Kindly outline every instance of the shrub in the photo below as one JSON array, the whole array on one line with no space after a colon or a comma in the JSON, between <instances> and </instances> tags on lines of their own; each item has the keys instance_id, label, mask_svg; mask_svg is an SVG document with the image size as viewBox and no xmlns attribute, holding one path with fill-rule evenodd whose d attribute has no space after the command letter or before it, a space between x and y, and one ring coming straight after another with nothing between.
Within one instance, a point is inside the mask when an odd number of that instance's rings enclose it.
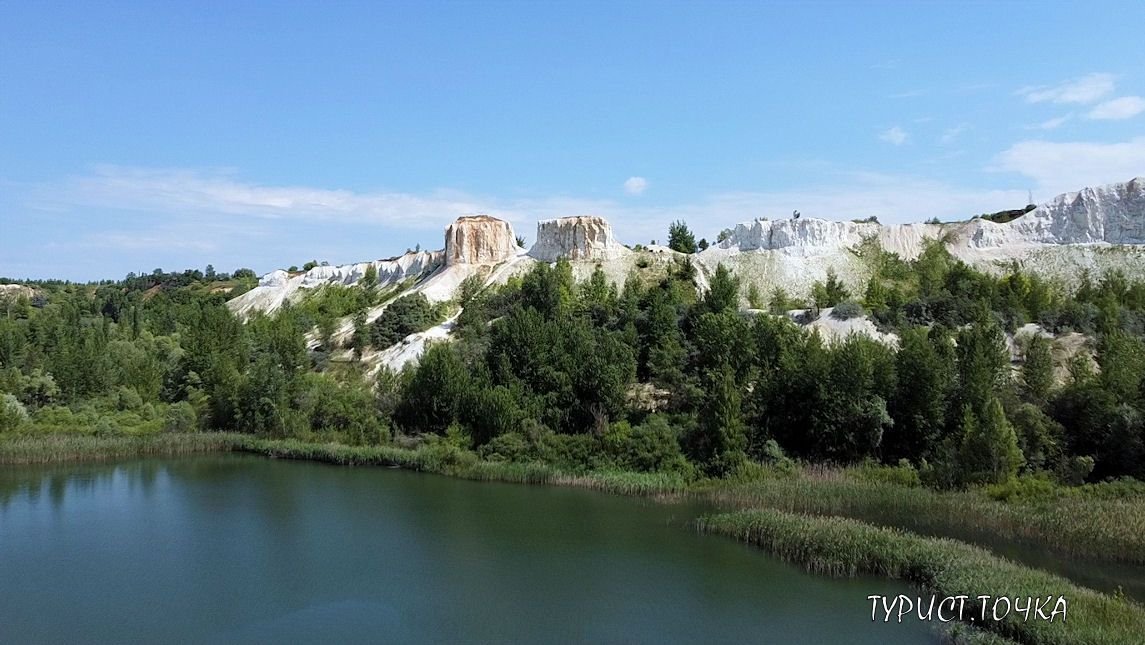
<instances>
[{"instance_id":1,"label":"shrub","mask_svg":"<svg viewBox=\"0 0 1145 645\"><path fill-rule=\"evenodd\" d=\"M653 415L641 425L632 428L627 422L614 423L610 426L604 437L605 448L618 466L626 470L653 472L661 471L685 474L690 472L690 467L681 450L676 431L670 425L665 418L659 415Z\"/></svg>"},{"instance_id":2,"label":"shrub","mask_svg":"<svg viewBox=\"0 0 1145 645\"><path fill-rule=\"evenodd\" d=\"M198 420L196 412L193 406L188 401L181 401L169 406L164 420L163 431L171 433L181 433L192 432L197 428Z\"/></svg>"},{"instance_id":3,"label":"shrub","mask_svg":"<svg viewBox=\"0 0 1145 645\"><path fill-rule=\"evenodd\" d=\"M857 302L853 300L847 300L837 303L830 314L832 318L840 320L847 320L858 317L863 315L864 311L862 306Z\"/></svg>"},{"instance_id":4,"label":"shrub","mask_svg":"<svg viewBox=\"0 0 1145 645\"><path fill-rule=\"evenodd\" d=\"M907 487L917 487L922 485L919 473L908 460L902 459L897 466L886 466L868 462L857 468L855 472L860 479L877 483L887 483Z\"/></svg>"},{"instance_id":5,"label":"shrub","mask_svg":"<svg viewBox=\"0 0 1145 645\"><path fill-rule=\"evenodd\" d=\"M28 417L27 412L23 405L12 394L4 394L0 396L0 432L12 430L16 429L26 421Z\"/></svg>"},{"instance_id":6,"label":"shrub","mask_svg":"<svg viewBox=\"0 0 1145 645\"><path fill-rule=\"evenodd\" d=\"M492 461L515 462L530 461L533 452L530 445L525 436L517 432L509 432L495 437L479 449L479 455L484 459Z\"/></svg>"},{"instance_id":7,"label":"shrub","mask_svg":"<svg viewBox=\"0 0 1145 645\"><path fill-rule=\"evenodd\" d=\"M1060 492L1057 485L1048 478L1041 476L1025 476L1011 479L1002 483L989 485L986 489L987 495L993 499L1000 501L1034 501L1051 499L1057 496Z\"/></svg>"},{"instance_id":8,"label":"shrub","mask_svg":"<svg viewBox=\"0 0 1145 645\"><path fill-rule=\"evenodd\" d=\"M370 338L372 346L379 348L389 347L411 334L426 330L436 322L433 308L423 294L418 293L401 297L389 304L372 326Z\"/></svg>"}]
</instances>

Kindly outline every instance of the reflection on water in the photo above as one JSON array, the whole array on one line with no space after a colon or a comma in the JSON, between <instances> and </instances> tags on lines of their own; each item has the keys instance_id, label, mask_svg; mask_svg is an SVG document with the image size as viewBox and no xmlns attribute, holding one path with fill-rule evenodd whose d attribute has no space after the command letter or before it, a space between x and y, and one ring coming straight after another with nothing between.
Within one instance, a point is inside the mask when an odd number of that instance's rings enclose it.
<instances>
[{"instance_id":1,"label":"reflection on water","mask_svg":"<svg viewBox=\"0 0 1145 645\"><path fill-rule=\"evenodd\" d=\"M228 505L239 504L254 520L232 528L259 544L260 556L272 561L298 560L294 566L309 566L312 562L293 551L306 545L297 541L307 534L308 515L300 509L314 493L305 489L315 470L339 480L339 494L323 496L320 502L331 514L353 516L377 502L377 477L417 484L422 488L436 490L442 486L442 478L390 472L368 476L341 477L329 472L333 467L316 464L276 464L268 468L268 461L254 456L230 455L222 457L0 468L0 528L34 524L52 518L61 521L74 520L65 508L69 503L79 511L119 506L117 499L141 509L178 502L191 515L226 512ZM460 556L476 562L495 560L491 554L477 551L512 541L524 552L549 546L561 536L552 534L553 524L543 522L503 523L483 506L488 494L443 494L389 498L401 507L403 519L416 529L401 546L429 558L422 548L426 534L451 536L466 546L466 550L433 554L434 561L448 563ZM1083 585L1110 592L1120 589L1131 597L1145 601L1145 567L1068 559L1040 548L998 542L989 546L1003 556L1064 575ZM638 557L645 549L642 529L609 520L611 508L594 500L601 497L574 490L571 498L585 502L560 511L578 517L578 530L586 541L609 539L612 547L625 557ZM661 522L682 529L702 509L678 505L662 507ZM227 545L198 544L204 557L226 557ZM485 489L499 498L513 495L503 491L521 487L486 485ZM496 540L466 540L474 534L496 536ZM626 500L628 505L647 505L639 500ZM318 570L304 572L315 577L323 573ZM946 536L965 539L982 536ZM289 579L275 582L289 586Z\"/></svg>"},{"instance_id":2,"label":"reflection on water","mask_svg":"<svg viewBox=\"0 0 1145 645\"><path fill-rule=\"evenodd\" d=\"M726 539L697 535L687 524L701 509L568 489L471 482L400 471L269 460L254 456L228 455L184 459L0 468L0 642L81 642L163 641L224 642L439 641L678 642L765 641L782 642L932 642L935 636L928 626L871 624L867 595L907 592L905 585L874 579L836 581L809 575ZM1045 555L1045 568L1070 569L1076 579L1143 597L1145 589L1139 569L1071 564ZM1006 555L1027 560L1044 557L1035 551L1011 549Z\"/></svg>"},{"instance_id":3,"label":"reflection on water","mask_svg":"<svg viewBox=\"0 0 1145 645\"><path fill-rule=\"evenodd\" d=\"M698 535L686 525L697 510L578 490L470 482L385 469L340 467L230 455L108 464L5 468L0 476L0 642L738 642L851 643L934 642L934 633L926 624L871 624L867 594L906 592L906 586L880 579L836 580L810 576L730 540Z\"/></svg>"}]
</instances>

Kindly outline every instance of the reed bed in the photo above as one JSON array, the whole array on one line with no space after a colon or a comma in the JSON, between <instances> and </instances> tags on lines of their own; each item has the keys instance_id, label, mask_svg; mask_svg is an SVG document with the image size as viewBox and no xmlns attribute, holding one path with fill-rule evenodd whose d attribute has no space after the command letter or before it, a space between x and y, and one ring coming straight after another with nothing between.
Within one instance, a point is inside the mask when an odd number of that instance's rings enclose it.
<instances>
[{"instance_id":1,"label":"reed bed","mask_svg":"<svg viewBox=\"0 0 1145 645\"><path fill-rule=\"evenodd\" d=\"M242 435L227 433L199 433L177 434L168 434L99 436L79 434L20 435L0 438L0 464L42 464L84 461L99 461L150 456L163 457L230 451L243 439Z\"/></svg>"},{"instance_id":2,"label":"reed bed","mask_svg":"<svg viewBox=\"0 0 1145 645\"><path fill-rule=\"evenodd\" d=\"M950 539L924 537L897 529L874 526L848 518L811 516L768 509L710 515L697 521L700 531L732 537L752 544L781 559L803 565L810 571L836 576L874 574L909 581L927 593L943 597L967 595L971 614L980 616L977 595L1015 598L1063 596L1069 601L1066 620L1028 620L1012 612L1004 620L974 623L1002 636L1031 645L1054 644L1140 644L1145 636L1145 608L1124 598L1106 595L1074 584L1061 577L995 556L985 549Z\"/></svg>"},{"instance_id":3,"label":"reed bed","mask_svg":"<svg viewBox=\"0 0 1145 645\"><path fill-rule=\"evenodd\" d=\"M1043 501L995 501L979 490L952 492L863 480L837 470L829 473L798 473L786 478L772 478L744 484L714 484L703 489L703 495L721 506L736 509L766 508L789 512L848 517L886 526L895 526L930 535L948 536L988 545L1000 541L1029 544L1066 555L1145 565L1145 497L1103 497L1085 494L1064 495Z\"/></svg>"},{"instance_id":4,"label":"reed bed","mask_svg":"<svg viewBox=\"0 0 1145 645\"><path fill-rule=\"evenodd\" d=\"M679 476L661 473L617 472L596 472L584 474L566 473L545 464L479 460L473 453L440 444L421 446L415 449L386 446L348 446L340 444L319 444L290 440L271 440L247 438L237 444L237 449L276 458L309 460L343 465L396 467L418 471L429 472L482 481L496 481L527 484L553 484L586 488L617 494L639 496L680 495L688 488L685 480Z\"/></svg>"}]
</instances>

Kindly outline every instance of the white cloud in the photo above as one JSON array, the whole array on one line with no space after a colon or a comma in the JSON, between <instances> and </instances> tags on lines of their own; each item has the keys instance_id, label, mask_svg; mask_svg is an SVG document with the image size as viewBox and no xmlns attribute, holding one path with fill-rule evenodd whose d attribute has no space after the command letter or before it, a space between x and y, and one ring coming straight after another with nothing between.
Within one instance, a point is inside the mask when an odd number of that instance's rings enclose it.
<instances>
[{"instance_id":1,"label":"white cloud","mask_svg":"<svg viewBox=\"0 0 1145 645\"><path fill-rule=\"evenodd\" d=\"M1098 104L1085 117L1089 119L1102 120L1119 120L1131 118L1145 111L1145 99L1138 96L1125 96Z\"/></svg>"},{"instance_id":2,"label":"white cloud","mask_svg":"<svg viewBox=\"0 0 1145 645\"><path fill-rule=\"evenodd\" d=\"M238 180L233 173L176 169L146 169L104 165L96 167L93 173L68 180L62 187L49 187L38 199L48 203L54 201L127 210L172 213L238 215L270 219L285 218L365 221L406 228L431 228L465 214L482 212L482 205L468 196L452 191L442 190L423 195L395 192L361 192L300 186L265 186Z\"/></svg>"},{"instance_id":3,"label":"white cloud","mask_svg":"<svg viewBox=\"0 0 1145 645\"><path fill-rule=\"evenodd\" d=\"M1040 123L1025 127L1028 129L1053 130L1058 128L1071 119L1073 113L1049 119Z\"/></svg>"},{"instance_id":4,"label":"white cloud","mask_svg":"<svg viewBox=\"0 0 1145 645\"><path fill-rule=\"evenodd\" d=\"M1027 102L1035 103L1047 102L1060 103L1086 104L1095 102L1113 92L1115 88L1115 76L1108 73L1092 73L1085 76L1069 80L1056 85L1047 86L1027 87L1018 90L1017 94L1024 97Z\"/></svg>"},{"instance_id":5,"label":"white cloud","mask_svg":"<svg viewBox=\"0 0 1145 645\"><path fill-rule=\"evenodd\" d=\"M900 146L906 142L909 136L908 133L898 126L894 126L884 131L879 134L879 139L883 141L888 142L896 146Z\"/></svg>"},{"instance_id":6,"label":"white cloud","mask_svg":"<svg viewBox=\"0 0 1145 645\"><path fill-rule=\"evenodd\" d=\"M970 129L969 124L960 124L952 128L947 129L939 139L940 143L946 145L953 143L959 136Z\"/></svg>"},{"instance_id":7,"label":"white cloud","mask_svg":"<svg viewBox=\"0 0 1145 645\"><path fill-rule=\"evenodd\" d=\"M790 190L725 192L674 205L636 206L617 200L554 196L503 198L441 190L426 194L390 192L359 192L300 186L271 186L239 181L233 173L100 167L96 172L55 185L43 186L25 199L42 203L51 194L52 204L77 215L93 208L139 212L149 221L162 222L160 227L107 234L98 240L120 248L169 246L208 250L215 240L259 236L260 244L273 244L286 220L319 226L307 230L326 230L320 223L359 224L423 231L417 234L427 248L437 245L443 227L459 215L486 213L509 220L519 232L527 233L539 219L591 213L609 218L621 240L635 242L662 238L669 222L686 219L700 235L710 237L724 227L759 216L781 217L798 208L805 216L842 220L877 215L883 223L917 221L932 217L949 218L1008 207L1025 199L1024 186L1019 190L972 189L918 178L864 173L820 173L818 182ZM206 223L236 227L232 233L204 229ZM382 233L376 253L398 252L401 248L386 248ZM315 237L309 245L335 244Z\"/></svg>"},{"instance_id":8,"label":"white cloud","mask_svg":"<svg viewBox=\"0 0 1145 645\"><path fill-rule=\"evenodd\" d=\"M1043 192L1053 194L1072 191L1083 187L1128 180L1145 173L1145 137L1138 137L1121 143L1068 142L1059 143L1037 140L1019 142L997 156L993 170L1017 172L1036 181L1039 189Z\"/></svg>"},{"instance_id":9,"label":"white cloud","mask_svg":"<svg viewBox=\"0 0 1145 645\"><path fill-rule=\"evenodd\" d=\"M630 195L641 195L648 188L648 182L644 177L634 176L629 178L624 182L623 187L625 192Z\"/></svg>"}]
</instances>

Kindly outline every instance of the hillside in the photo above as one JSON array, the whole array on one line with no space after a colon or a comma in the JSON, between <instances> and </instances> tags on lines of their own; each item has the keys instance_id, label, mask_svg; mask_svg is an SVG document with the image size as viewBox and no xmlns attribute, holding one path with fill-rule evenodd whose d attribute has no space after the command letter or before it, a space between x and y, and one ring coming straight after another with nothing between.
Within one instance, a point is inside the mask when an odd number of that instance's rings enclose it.
<instances>
[{"instance_id":1,"label":"hillside","mask_svg":"<svg viewBox=\"0 0 1145 645\"><path fill-rule=\"evenodd\" d=\"M779 289L796 301L808 301L813 286L835 276L850 293L860 294L866 289L874 270L869 252L873 246L907 261L917 258L929 244L940 241L953 257L981 271L1000 275L1015 266L1071 289L1085 275L1098 276L1115 268L1131 279L1145 279L1145 177L1064 194L1001 223L978 217L964 222L885 225L815 219L758 219L736 225L727 239L691 257L696 268L692 280L698 290L706 289L708 277L722 264L738 278L746 291L753 288L768 298ZM454 300L462 283L471 278L487 286L504 284L539 263L568 259L576 280L585 280L599 267L612 284L621 285L632 275L652 281L685 256L662 246L625 246L617 240L609 223L601 217L574 216L538 222L534 244L527 250L518 246L510 223L487 216L462 217L445 229L443 250L411 252L395 258L338 266L321 266L293 274L278 269L262 277L258 286L227 303L238 316L275 312L287 302L298 303L325 286L357 286L371 267L377 272L377 286L386 296L363 312L366 324L375 322L392 300L420 293L432 304ZM362 358L376 369L382 365L397 369L418 357L428 340L449 337L456 311L438 326L412 335L395 346L367 352ZM345 315L331 335L337 346L347 345L354 333L353 315ZM830 338L839 326L824 318L818 325ZM860 333L873 327L868 320L865 325L843 325ZM320 346L318 334L310 334L310 349Z\"/></svg>"}]
</instances>

